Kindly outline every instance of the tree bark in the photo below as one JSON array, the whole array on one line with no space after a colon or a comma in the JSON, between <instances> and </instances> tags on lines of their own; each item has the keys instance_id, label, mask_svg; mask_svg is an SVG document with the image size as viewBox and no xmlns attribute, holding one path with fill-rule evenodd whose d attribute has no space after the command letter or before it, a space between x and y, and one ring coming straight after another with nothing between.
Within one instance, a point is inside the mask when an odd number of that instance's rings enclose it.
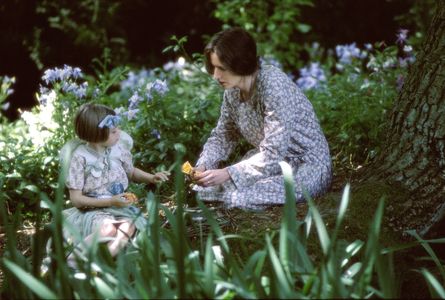
<instances>
[{"instance_id":1,"label":"tree bark","mask_svg":"<svg viewBox=\"0 0 445 300\"><path fill-rule=\"evenodd\" d=\"M424 236L431 232L431 228L443 218L445 211L445 0L439 0L437 4L436 12L419 53L405 81L401 92L395 102L388 125L387 146L374 164L371 174L365 175L368 179L386 180L392 185L399 185L410 191L411 197L402 203L392 203L389 198L387 204L390 212L389 223L394 229L402 231L409 229L414 229Z\"/></svg>"}]
</instances>

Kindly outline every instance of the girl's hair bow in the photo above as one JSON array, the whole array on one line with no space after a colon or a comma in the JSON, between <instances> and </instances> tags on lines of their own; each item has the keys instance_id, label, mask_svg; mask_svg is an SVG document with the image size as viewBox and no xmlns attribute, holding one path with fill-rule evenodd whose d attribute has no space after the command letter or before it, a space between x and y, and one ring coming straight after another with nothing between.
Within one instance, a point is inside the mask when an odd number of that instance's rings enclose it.
<instances>
[{"instance_id":1,"label":"girl's hair bow","mask_svg":"<svg viewBox=\"0 0 445 300\"><path fill-rule=\"evenodd\" d=\"M116 128L119 124L121 121L121 117L116 115L108 115L99 123L98 127L101 128Z\"/></svg>"}]
</instances>

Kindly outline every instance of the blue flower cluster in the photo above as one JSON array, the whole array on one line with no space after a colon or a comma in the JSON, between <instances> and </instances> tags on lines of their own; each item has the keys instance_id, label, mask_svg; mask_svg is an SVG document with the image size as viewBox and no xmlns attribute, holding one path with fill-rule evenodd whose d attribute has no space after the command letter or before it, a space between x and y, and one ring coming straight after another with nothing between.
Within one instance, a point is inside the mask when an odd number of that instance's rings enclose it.
<instances>
[{"instance_id":1,"label":"blue flower cluster","mask_svg":"<svg viewBox=\"0 0 445 300\"><path fill-rule=\"evenodd\" d=\"M147 99L151 100L153 97L153 93L157 93L158 95L163 96L167 93L169 89L167 84L166 81L167 80L161 80L157 79L153 82L151 82L146 85L146 95Z\"/></svg>"},{"instance_id":2,"label":"blue flower cluster","mask_svg":"<svg viewBox=\"0 0 445 300\"><path fill-rule=\"evenodd\" d=\"M140 110L139 105L145 101L150 102L156 96L164 97L169 90L169 88L166 80L157 79L153 80L152 79L156 74L156 70L149 70L143 69L138 72L130 71L126 80L125 80L120 83L121 89L123 91L131 92L131 95L128 100L128 108L121 107L115 110L118 115L124 116L129 120L135 119ZM161 138L160 132L156 129L152 129L151 135L160 141ZM183 65L183 62L173 65L163 66L173 71Z\"/></svg>"},{"instance_id":3,"label":"blue flower cluster","mask_svg":"<svg viewBox=\"0 0 445 300\"><path fill-rule=\"evenodd\" d=\"M143 69L136 73L134 71L130 71L127 76L127 79L123 80L120 84L122 90L128 89L132 90L143 85L149 77L153 75L151 70L150 70Z\"/></svg>"},{"instance_id":4,"label":"blue flower cluster","mask_svg":"<svg viewBox=\"0 0 445 300\"><path fill-rule=\"evenodd\" d=\"M320 88L326 80L326 76L324 71L320 66L319 62L315 62L310 64L310 66L300 69L300 76L301 76L296 82L299 87L303 90L307 90L315 88Z\"/></svg>"},{"instance_id":5,"label":"blue flower cluster","mask_svg":"<svg viewBox=\"0 0 445 300\"><path fill-rule=\"evenodd\" d=\"M76 67L74 68L70 66L66 65L65 64L63 69L57 68L51 69L47 69L44 73L43 77L42 78L45 82L46 84L53 83L57 81L63 81L67 80L71 78L76 79L83 77L83 75L81 69Z\"/></svg>"},{"instance_id":6,"label":"blue flower cluster","mask_svg":"<svg viewBox=\"0 0 445 300\"><path fill-rule=\"evenodd\" d=\"M367 56L367 52L363 51L356 46L356 42L348 45L337 45L335 49L337 57L338 57L340 63L345 64L349 64L351 63L353 58L363 59Z\"/></svg>"},{"instance_id":7,"label":"blue flower cluster","mask_svg":"<svg viewBox=\"0 0 445 300\"><path fill-rule=\"evenodd\" d=\"M76 83L75 81L83 76L81 69L77 67L72 67L65 64L63 68L46 69L42 78L42 79L47 85L52 84L61 83L61 90L66 93L70 93L74 95L77 99L85 98L87 93L88 83L86 81L81 84ZM47 87L40 86L40 95L39 100L42 105L46 105L49 96L51 92Z\"/></svg>"}]
</instances>

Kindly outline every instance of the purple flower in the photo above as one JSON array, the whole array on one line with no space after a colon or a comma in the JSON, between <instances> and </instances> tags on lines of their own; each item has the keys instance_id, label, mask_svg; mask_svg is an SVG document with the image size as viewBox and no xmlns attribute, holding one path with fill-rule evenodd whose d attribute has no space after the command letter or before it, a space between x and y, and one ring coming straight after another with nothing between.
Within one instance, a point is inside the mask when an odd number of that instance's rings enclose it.
<instances>
[{"instance_id":1,"label":"purple flower","mask_svg":"<svg viewBox=\"0 0 445 300\"><path fill-rule=\"evenodd\" d=\"M129 110L125 113L123 114L126 115L128 120L131 120L135 118L137 113L139 112L139 109L131 109Z\"/></svg>"},{"instance_id":2,"label":"purple flower","mask_svg":"<svg viewBox=\"0 0 445 300\"><path fill-rule=\"evenodd\" d=\"M81 78L83 75L81 69L77 67L75 67L72 71L72 77L75 79Z\"/></svg>"},{"instance_id":3,"label":"purple flower","mask_svg":"<svg viewBox=\"0 0 445 300\"><path fill-rule=\"evenodd\" d=\"M58 79L58 74L57 69L47 69L49 70L45 70L43 77L42 75L42 80L44 80L46 84L48 84L54 82Z\"/></svg>"},{"instance_id":4,"label":"purple flower","mask_svg":"<svg viewBox=\"0 0 445 300\"><path fill-rule=\"evenodd\" d=\"M396 34L397 40L396 38L396 43L402 45L405 43L406 43L408 34L409 31L406 29L399 29L398 33Z\"/></svg>"},{"instance_id":5,"label":"purple flower","mask_svg":"<svg viewBox=\"0 0 445 300\"><path fill-rule=\"evenodd\" d=\"M157 79L153 84L152 89L153 89L159 94L162 96L169 91L167 90L169 90L167 85L166 80L164 80L162 81Z\"/></svg>"},{"instance_id":6,"label":"purple flower","mask_svg":"<svg viewBox=\"0 0 445 300\"><path fill-rule=\"evenodd\" d=\"M128 101L129 103L129 109L133 109L137 107L139 103L143 100L143 98L139 96L139 95L136 91L130 98Z\"/></svg>"},{"instance_id":7,"label":"purple flower","mask_svg":"<svg viewBox=\"0 0 445 300\"><path fill-rule=\"evenodd\" d=\"M151 82L146 85L146 95L148 100L151 100L153 91L160 95L160 96L164 96L168 91L169 89L167 85L166 80L161 80L157 79L153 82Z\"/></svg>"},{"instance_id":8,"label":"purple flower","mask_svg":"<svg viewBox=\"0 0 445 300\"><path fill-rule=\"evenodd\" d=\"M349 64L351 63L353 58L357 58L362 59L366 57L366 52L362 51L358 48L356 47L356 43L351 43L353 44L345 45L337 45L335 49L336 51L337 57L339 58L339 62L343 64Z\"/></svg>"},{"instance_id":9,"label":"purple flower","mask_svg":"<svg viewBox=\"0 0 445 300\"><path fill-rule=\"evenodd\" d=\"M316 79L312 77L302 77L297 80L297 85L303 90L308 90L316 87L318 83Z\"/></svg>"},{"instance_id":10,"label":"purple flower","mask_svg":"<svg viewBox=\"0 0 445 300\"><path fill-rule=\"evenodd\" d=\"M129 72L126 80L122 81L120 84L122 90L126 89L130 89L130 90L138 88L146 81L149 76L151 76L151 71L144 69L143 69L136 73L132 71Z\"/></svg>"},{"instance_id":11,"label":"purple flower","mask_svg":"<svg viewBox=\"0 0 445 300\"><path fill-rule=\"evenodd\" d=\"M271 56L267 56L263 58L263 57L260 58L260 62L261 64L265 64L272 65L278 68L282 69L282 64L275 58Z\"/></svg>"},{"instance_id":12,"label":"purple flower","mask_svg":"<svg viewBox=\"0 0 445 300\"><path fill-rule=\"evenodd\" d=\"M88 84L89 83L85 82L80 86L76 89L71 92L79 99L84 98L86 96Z\"/></svg>"},{"instance_id":13,"label":"purple flower","mask_svg":"<svg viewBox=\"0 0 445 300\"><path fill-rule=\"evenodd\" d=\"M76 79L82 77L82 72L79 67L74 68L70 66L66 65L65 64L63 69L58 68L50 69L45 70L43 77L42 75L42 80L43 80L47 83L45 84L53 83L56 81L65 81L71 78Z\"/></svg>"},{"instance_id":14,"label":"purple flower","mask_svg":"<svg viewBox=\"0 0 445 300\"><path fill-rule=\"evenodd\" d=\"M317 62L313 63L311 63L309 67L305 67L301 69L300 70L300 75L301 77L296 82L299 87L303 90L308 90L313 88L317 88L321 86L321 83L326 81L326 77L324 71L320 66L321 65Z\"/></svg>"},{"instance_id":15,"label":"purple flower","mask_svg":"<svg viewBox=\"0 0 445 300\"><path fill-rule=\"evenodd\" d=\"M415 61L415 57L412 55L410 55L410 56L402 58L399 57L398 62L400 67L404 68L408 66L409 65L413 64Z\"/></svg>"},{"instance_id":16,"label":"purple flower","mask_svg":"<svg viewBox=\"0 0 445 300\"><path fill-rule=\"evenodd\" d=\"M11 103L7 102L3 104L2 103L1 109L4 111L8 110L10 106L10 104Z\"/></svg>"},{"instance_id":17,"label":"purple flower","mask_svg":"<svg viewBox=\"0 0 445 300\"><path fill-rule=\"evenodd\" d=\"M373 49L373 45L371 43L367 43L365 44L364 45L365 49L368 49L366 50L371 51Z\"/></svg>"},{"instance_id":18,"label":"purple flower","mask_svg":"<svg viewBox=\"0 0 445 300\"><path fill-rule=\"evenodd\" d=\"M186 62L184 58L180 56L176 62L170 61L169 61L163 65L164 72L165 71L167 72L172 71L176 71L184 69Z\"/></svg>"}]
</instances>

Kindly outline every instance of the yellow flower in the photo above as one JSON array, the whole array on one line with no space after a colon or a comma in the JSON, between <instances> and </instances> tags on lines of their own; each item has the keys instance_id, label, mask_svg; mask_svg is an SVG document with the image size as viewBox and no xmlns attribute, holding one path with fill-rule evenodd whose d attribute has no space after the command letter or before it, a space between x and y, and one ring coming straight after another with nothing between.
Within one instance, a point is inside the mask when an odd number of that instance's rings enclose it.
<instances>
[{"instance_id":1,"label":"yellow flower","mask_svg":"<svg viewBox=\"0 0 445 300\"><path fill-rule=\"evenodd\" d=\"M181 171L182 169L182 172L188 175L192 175L193 168L189 162L187 160L182 166Z\"/></svg>"}]
</instances>

